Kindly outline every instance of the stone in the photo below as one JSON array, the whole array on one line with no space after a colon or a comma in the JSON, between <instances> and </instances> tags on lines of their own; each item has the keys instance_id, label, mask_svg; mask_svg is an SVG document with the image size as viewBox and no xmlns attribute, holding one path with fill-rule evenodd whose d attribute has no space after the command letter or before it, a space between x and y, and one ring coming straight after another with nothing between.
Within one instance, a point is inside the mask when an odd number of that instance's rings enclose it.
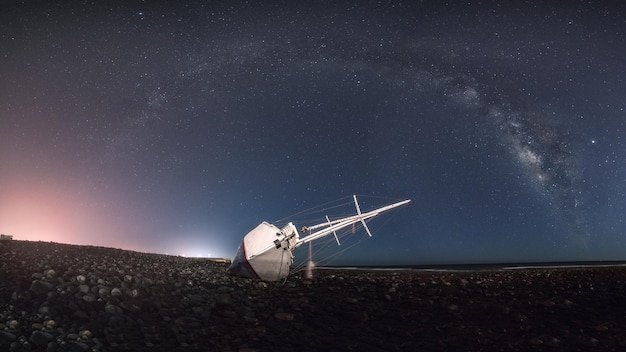
<instances>
[{"instance_id":1,"label":"stone","mask_svg":"<svg viewBox=\"0 0 626 352\"><path fill-rule=\"evenodd\" d=\"M351 318L356 321L361 322L366 322L369 318L369 317L366 311L357 311L359 312L355 312L351 313Z\"/></svg>"},{"instance_id":2,"label":"stone","mask_svg":"<svg viewBox=\"0 0 626 352\"><path fill-rule=\"evenodd\" d=\"M535 338L532 338L528 341L530 345L537 346L543 344L543 340L542 339L538 337L533 337Z\"/></svg>"},{"instance_id":3,"label":"stone","mask_svg":"<svg viewBox=\"0 0 626 352\"><path fill-rule=\"evenodd\" d=\"M193 327L197 328L202 326L202 322L200 319L190 316L184 316L178 318L174 320L174 323L178 326L189 328L189 327Z\"/></svg>"},{"instance_id":4,"label":"stone","mask_svg":"<svg viewBox=\"0 0 626 352\"><path fill-rule=\"evenodd\" d=\"M358 303L359 300L357 298L353 297L346 297L345 300L347 303L351 303L353 304Z\"/></svg>"},{"instance_id":5,"label":"stone","mask_svg":"<svg viewBox=\"0 0 626 352\"><path fill-rule=\"evenodd\" d=\"M29 340L32 343L38 346L48 345L47 344L47 343L53 340L54 336L47 332L39 331L34 331L31 336Z\"/></svg>"},{"instance_id":6,"label":"stone","mask_svg":"<svg viewBox=\"0 0 626 352\"><path fill-rule=\"evenodd\" d=\"M47 297L48 301L52 301L51 302L55 301L58 297L58 293L56 291L52 290L47 293Z\"/></svg>"},{"instance_id":7,"label":"stone","mask_svg":"<svg viewBox=\"0 0 626 352\"><path fill-rule=\"evenodd\" d=\"M283 312L276 312L274 315L275 318L279 320L291 321L295 320L295 315L291 313Z\"/></svg>"},{"instance_id":8,"label":"stone","mask_svg":"<svg viewBox=\"0 0 626 352\"><path fill-rule=\"evenodd\" d=\"M43 305L38 308L38 313L45 316L46 314L47 316L50 312L50 307L46 305Z\"/></svg>"},{"instance_id":9,"label":"stone","mask_svg":"<svg viewBox=\"0 0 626 352\"><path fill-rule=\"evenodd\" d=\"M114 314L122 314L123 312L122 308L119 307L113 304L108 303L108 304L105 305L105 310L107 313Z\"/></svg>"},{"instance_id":10,"label":"stone","mask_svg":"<svg viewBox=\"0 0 626 352\"><path fill-rule=\"evenodd\" d=\"M90 293L90 294L83 295L82 299L84 299L82 300L88 303L91 303L96 302L97 299L96 298L93 294Z\"/></svg>"},{"instance_id":11,"label":"stone","mask_svg":"<svg viewBox=\"0 0 626 352\"><path fill-rule=\"evenodd\" d=\"M97 293L100 297L105 298L109 296L110 296L111 291L112 290L106 287L101 287L103 288L99 288Z\"/></svg>"},{"instance_id":12,"label":"stone","mask_svg":"<svg viewBox=\"0 0 626 352\"><path fill-rule=\"evenodd\" d=\"M80 285L79 284L79 288L78 286L80 292L82 293L86 293L90 292L90 289L88 285L84 284Z\"/></svg>"},{"instance_id":13,"label":"stone","mask_svg":"<svg viewBox=\"0 0 626 352\"><path fill-rule=\"evenodd\" d=\"M230 305L232 302L230 295L226 294L220 294L216 296L215 301L216 299L216 304L221 305Z\"/></svg>"},{"instance_id":14,"label":"stone","mask_svg":"<svg viewBox=\"0 0 626 352\"><path fill-rule=\"evenodd\" d=\"M79 332L79 336L84 339L88 339L92 336L92 332L91 331L86 329Z\"/></svg>"},{"instance_id":15,"label":"stone","mask_svg":"<svg viewBox=\"0 0 626 352\"><path fill-rule=\"evenodd\" d=\"M0 346L7 345L16 340L17 338L18 337L14 334L10 332L6 331L0 331Z\"/></svg>"},{"instance_id":16,"label":"stone","mask_svg":"<svg viewBox=\"0 0 626 352\"><path fill-rule=\"evenodd\" d=\"M125 309L133 313L138 313L142 310L140 302L136 301L126 301L120 303L121 308Z\"/></svg>"},{"instance_id":17,"label":"stone","mask_svg":"<svg viewBox=\"0 0 626 352\"><path fill-rule=\"evenodd\" d=\"M57 325L55 320L49 319L44 322L44 327L47 329L54 329L56 326Z\"/></svg>"},{"instance_id":18,"label":"stone","mask_svg":"<svg viewBox=\"0 0 626 352\"><path fill-rule=\"evenodd\" d=\"M48 292L54 288L54 284L51 283L46 281L38 280L34 280L29 289L31 291L37 295L39 296L42 295L47 295Z\"/></svg>"},{"instance_id":19,"label":"stone","mask_svg":"<svg viewBox=\"0 0 626 352\"><path fill-rule=\"evenodd\" d=\"M45 276L41 273L33 273L31 276L31 278L36 279L41 279Z\"/></svg>"},{"instance_id":20,"label":"stone","mask_svg":"<svg viewBox=\"0 0 626 352\"><path fill-rule=\"evenodd\" d=\"M72 352L73 351L79 352L88 351L90 346L85 343L79 341L75 341L70 344Z\"/></svg>"}]
</instances>

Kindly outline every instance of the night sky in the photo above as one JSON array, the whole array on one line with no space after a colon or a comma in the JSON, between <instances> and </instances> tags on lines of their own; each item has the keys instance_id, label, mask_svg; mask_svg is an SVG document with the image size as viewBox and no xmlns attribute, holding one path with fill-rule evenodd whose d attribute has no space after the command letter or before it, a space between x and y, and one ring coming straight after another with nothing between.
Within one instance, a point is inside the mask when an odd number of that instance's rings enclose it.
<instances>
[{"instance_id":1,"label":"night sky","mask_svg":"<svg viewBox=\"0 0 626 352\"><path fill-rule=\"evenodd\" d=\"M191 256L233 256L243 236L263 220L274 221L326 202L357 194L364 209L410 197L411 204L373 220L374 238L358 230L364 241L344 252L334 264L425 264L543 261L626 260L626 14L620 2L538 1L434 1L382 2L350 1L218 2L42 1L0 5L0 231L17 239L92 245Z\"/></svg>"}]
</instances>

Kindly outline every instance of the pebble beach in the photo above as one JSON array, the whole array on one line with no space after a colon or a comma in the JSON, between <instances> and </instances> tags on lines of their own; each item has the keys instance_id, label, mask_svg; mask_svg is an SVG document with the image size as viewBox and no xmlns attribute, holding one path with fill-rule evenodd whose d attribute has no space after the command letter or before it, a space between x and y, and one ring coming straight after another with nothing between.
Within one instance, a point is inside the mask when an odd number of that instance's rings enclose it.
<instances>
[{"instance_id":1,"label":"pebble beach","mask_svg":"<svg viewBox=\"0 0 626 352\"><path fill-rule=\"evenodd\" d=\"M12 240L0 242L0 351L328 351L437 351L456 350L479 351L559 351L626 350L626 268L620 266L439 271L417 270L358 270L334 269L316 270L313 281L303 280L299 271L281 282L264 282L232 276L226 273L227 263L210 260L143 253L110 248Z\"/></svg>"}]
</instances>

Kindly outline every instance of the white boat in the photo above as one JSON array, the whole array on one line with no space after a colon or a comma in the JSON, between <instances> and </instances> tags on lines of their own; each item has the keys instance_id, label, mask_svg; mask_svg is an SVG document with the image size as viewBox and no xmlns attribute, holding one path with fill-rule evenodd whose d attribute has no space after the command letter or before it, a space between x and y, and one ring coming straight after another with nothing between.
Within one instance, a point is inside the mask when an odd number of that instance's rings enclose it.
<instances>
[{"instance_id":1,"label":"white boat","mask_svg":"<svg viewBox=\"0 0 626 352\"><path fill-rule=\"evenodd\" d=\"M302 227L301 232L308 235L301 237L295 225L291 222L281 228L267 222L262 222L245 236L228 270L229 273L240 276L259 279L265 281L276 281L287 277L294 259L293 250L302 245L329 235L333 234L339 244L336 231L360 222L371 238L372 234L367 226L366 222L381 213L411 202L406 200L362 213L357 198L353 196L354 204L356 208L356 215L333 220L326 217L327 222Z\"/></svg>"}]
</instances>

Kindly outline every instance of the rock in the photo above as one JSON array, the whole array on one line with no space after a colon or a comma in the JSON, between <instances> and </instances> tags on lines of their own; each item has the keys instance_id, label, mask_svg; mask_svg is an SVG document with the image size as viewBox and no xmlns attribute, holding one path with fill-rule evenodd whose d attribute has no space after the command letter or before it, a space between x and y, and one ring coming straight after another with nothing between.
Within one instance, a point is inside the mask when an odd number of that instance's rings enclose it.
<instances>
[{"instance_id":1,"label":"rock","mask_svg":"<svg viewBox=\"0 0 626 352\"><path fill-rule=\"evenodd\" d=\"M354 304L358 303L359 300L357 298L353 297L346 297L345 300L347 303L351 303Z\"/></svg>"},{"instance_id":2,"label":"rock","mask_svg":"<svg viewBox=\"0 0 626 352\"><path fill-rule=\"evenodd\" d=\"M537 346L543 344L543 340L541 338L537 337L530 339L529 342L530 345Z\"/></svg>"},{"instance_id":3,"label":"rock","mask_svg":"<svg viewBox=\"0 0 626 352\"><path fill-rule=\"evenodd\" d=\"M79 284L79 288L78 286L80 292L85 294L90 292L90 287L88 285L84 284L80 285Z\"/></svg>"},{"instance_id":4,"label":"rock","mask_svg":"<svg viewBox=\"0 0 626 352\"><path fill-rule=\"evenodd\" d=\"M216 299L216 304L221 305L230 305L232 302L230 295L226 294L220 294L216 296L215 301Z\"/></svg>"},{"instance_id":5,"label":"rock","mask_svg":"<svg viewBox=\"0 0 626 352\"><path fill-rule=\"evenodd\" d=\"M359 312L354 312L350 314L352 319L358 322L366 322L369 318L369 317L366 311L357 311Z\"/></svg>"},{"instance_id":6,"label":"rock","mask_svg":"<svg viewBox=\"0 0 626 352\"><path fill-rule=\"evenodd\" d=\"M54 329L56 327L56 323L55 320L49 319L44 322L44 327L47 329Z\"/></svg>"},{"instance_id":7,"label":"rock","mask_svg":"<svg viewBox=\"0 0 626 352\"><path fill-rule=\"evenodd\" d=\"M50 312L50 307L46 305L43 305L38 308L38 313L45 316L46 314L47 316Z\"/></svg>"},{"instance_id":8,"label":"rock","mask_svg":"<svg viewBox=\"0 0 626 352\"><path fill-rule=\"evenodd\" d=\"M174 323L178 326L184 327L188 328L193 327L197 328L202 326L202 322L200 319L190 316L184 316L178 318L174 320Z\"/></svg>"},{"instance_id":9,"label":"rock","mask_svg":"<svg viewBox=\"0 0 626 352\"><path fill-rule=\"evenodd\" d=\"M89 345L79 341L75 341L70 344L72 352L73 351L79 352L88 351L89 349Z\"/></svg>"},{"instance_id":10,"label":"rock","mask_svg":"<svg viewBox=\"0 0 626 352\"><path fill-rule=\"evenodd\" d=\"M231 310L224 310L219 313L224 317L229 319L233 319L237 318L237 313Z\"/></svg>"},{"instance_id":11,"label":"rock","mask_svg":"<svg viewBox=\"0 0 626 352\"><path fill-rule=\"evenodd\" d=\"M51 302L55 302L58 297L58 293L56 291L52 290L47 293L47 300Z\"/></svg>"},{"instance_id":12,"label":"rock","mask_svg":"<svg viewBox=\"0 0 626 352\"><path fill-rule=\"evenodd\" d=\"M38 346L48 345L47 344L47 343L53 340L54 336L47 332L39 331L34 331L31 336L32 337L28 340L32 343Z\"/></svg>"},{"instance_id":13,"label":"rock","mask_svg":"<svg viewBox=\"0 0 626 352\"><path fill-rule=\"evenodd\" d=\"M120 303L121 308L125 309L133 313L137 313L141 312L142 308L141 307L141 303L138 301L126 301Z\"/></svg>"},{"instance_id":14,"label":"rock","mask_svg":"<svg viewBox=\"0 0 626 352\"><path fill-rule=\"evenodd\" d=\"M222 293L229 293L234 291L234 288L232 287L226 286L222 286L217 289L217 292Z\"/></svg>"},{"instance_id":15,"label":"rock","mask_svg":"<svg viewBox=\"0 0 626 352\"><path fill-rule=\"evenodd\" d=\"M0 346L9 345L9 344L17 339L17 336L14 334L10 332L6 331L0 331Z\"/></svg>"},{"instance_id":16,"label":"rock","mask_svg":"<svg viewBox=\"0 0 626 352\"><path fill-rule=\"evenodd\" d=\"M105 298L109 296L110 296L111 291L112 290L106 287L102 287L98 289L98 296L103 297L101 298Z\"/></svg>"},{"instance_id":17,"label":"rock","mask_svg":"<svg viewBox=\"0 0 626 352\"><path fill-rule=\"evenodd\" d=\"M85 283L86 279L87 278L83 275L78 275L76 278L77 281L81 284Z\"/></svg>"},{"instance_id":18,"label":"rock","mask_svg":"<svg viewBox=\"0 0 626 352\"><path fill-rule=\"evenodd\" d=\"M38 280L34 280L29 289L31 291L37 295L39 296L43 295L47 295L48 291L52 290L55 286L51 283L46 281Z\"/></svg>"},{"instance_id":19,"label":"rock","mask_svg":"<svg viewBox=\"0 0 626 352\"><path fill-rule=\"evenodd\" d=\"M92 336L92 332L89 330L83 330L79 332L79 336L84 339L88 339Z\"/></svg>"},{"instance_id":20,"label":"rock","mask_svg":"<svg viewBox=\"0 0 626 352\"><path fill-rule=\"evenodd\" d=\"M598 325L591 327L596 331L601 332L609 330L609 329L606 325L606 323Z\"/></svg>"},{"instance_id":21,"label":"rock","mask_svg":"<svg viewBox=\"0 0 626 352\"><path fill-rule=\"evenodd\" d=\"M276 312L274 315L275 318L279 320L291 321L295 320L295 315L291 313L283 312Z\"/></svg>"},{"instance_id":22,"label":"rock","mask_svg":"<svg viewBox=\"0 0 626 352\"><path fill-rule=\"evenodd\" d=\"M91 294L87 294L82 297L83 301L88 302L86 303L91 303L96 302L97 299L96 298L93 294L89 293Z\"/></svg>"},{"instance_id":23,"label":"rock","mask_svg":"<svg viewBox=\"0 0 626 352\"><path fill-rule=\"evenodd\" d=\"M36 279L41 279L45 276L41 273L33 273L31 276L31 278Z\"/></svg>"},{"instance_id":24,"label":"rock","mask_svg":"<svg viewBox=\"0 0 626 352\"><path fill-rule=\"evenodd\" d=\"M107 313L114 314L122 314L123 312L122 308L119 307L113 304L107 303L105 306L105 310Z\"/></svg>"},{"instance_id":25,"label":"rock","mask_svg":"<svg viewBox=\"0 0 626 352\"><path fill-rule=\"evenodd\" d=\"M122 296L123 294L121 290L118 288L116 287L111 290L111 296L115 296L114 297L118 296Z\"/></svg>"}]
</instances>

